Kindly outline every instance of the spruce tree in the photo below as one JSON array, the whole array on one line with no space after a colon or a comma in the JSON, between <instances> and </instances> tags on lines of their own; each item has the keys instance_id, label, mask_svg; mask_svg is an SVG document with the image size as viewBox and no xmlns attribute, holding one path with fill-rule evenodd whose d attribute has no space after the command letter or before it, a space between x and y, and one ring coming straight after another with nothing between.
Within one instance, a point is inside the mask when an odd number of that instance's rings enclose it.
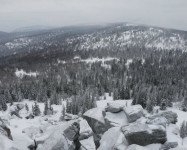
<instances>
[{"instance_id":1,"label":"spruce tree","mask_svg":"<svg viewBox=\"0 0 187 150\"><path fill-rule=\"evenodd\" d=\"M33 115L35 116L39 116L41 112L40 113L40 109L37 103L35 102L34 106L33 107Z\"/></svg>"},{"instance_id":2,"label":"spruce tree","mask_svg":"<svg viewBox=\"0 0 187 150\"><path fill-rule=\"evenodd\" d=\"M28 113L29 110L29 108L26 102L25 106L25 110L26 109Z\"/></svg>"},{"instance_id":3,"label":"spruce tree","mask_svg":"<svg viewBox=\"0 0 187 150\"><path fill-rule=\"evenodd\" d=\"M44 106L45 104L44 109L44 115L48 115L48 109L49 111L48 105L48 101L45 101L45 102Z\"/></svg>"},{"instance_id":4,"label":"spruce tree","mask_svg":"<svg viewBox=\"0 0 187 150\"><path fill-rule=\"evenodd\" d=\"M183 144L183 140L186 136L186 127L187 129L186 124L184 120L180 128L180 136L182 139L182 146Z\"/></svg>"}]
</instances>

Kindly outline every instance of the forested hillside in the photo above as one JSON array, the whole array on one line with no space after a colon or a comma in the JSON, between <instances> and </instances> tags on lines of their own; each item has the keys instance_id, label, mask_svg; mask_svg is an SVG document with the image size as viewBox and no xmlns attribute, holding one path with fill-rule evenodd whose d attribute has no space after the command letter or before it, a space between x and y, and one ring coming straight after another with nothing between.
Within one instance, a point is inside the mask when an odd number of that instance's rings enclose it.
<instances>
[{"instance_id":1,"label":"forested hillside","mask_svg":"<svg viewBox=\"0 0 187 150\"><path fill-rule=\"evenodd\" d=\"M187 62L186 41L180 40L186 38L186 33L181 31L168 30L164 29L130 25L126 24L122 25L117 24L106 27L91 27L83 30L83 28L73 29L69 28L65 30L65 34L61 28L61 32L43 31L38 35L25 37L23 41L28 37L30 44L17 43L14 47L9 47L9 51L14 51L13 55L2 56L0 62L1 98L1 103L21 101L23 99L36 100L40 102L44 102L50 98L52 104L58 104L63 99L71 98L69 103L71 103L80 109L72 112L76 114L80 112L83 113L88 109L94 106L94 101L107 92L113 95L114 99L133 99L133 104L140 104L151 111L152 106L158 105L171 106L171 102L182 101L186 104L182 106L186 108L187 72ZM167 43L170 47L166 46L160 47L154 47L155 42L162 38L163 46ZM26 72L21 77L16 75L16 71L22 70ZM170 40L178 32L179 42ZM34 76L28 74L34 72ZM163 41L164 38L168 40ZM86 100L88 104L84 103Z\"/></svg>"}]
</instances>

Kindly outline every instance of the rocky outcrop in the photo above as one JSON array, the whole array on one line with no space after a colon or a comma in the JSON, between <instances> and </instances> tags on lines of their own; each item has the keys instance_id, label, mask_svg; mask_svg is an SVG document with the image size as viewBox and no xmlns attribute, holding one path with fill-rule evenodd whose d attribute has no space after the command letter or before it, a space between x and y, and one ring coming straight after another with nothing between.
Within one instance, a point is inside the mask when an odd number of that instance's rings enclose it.
<instances>
[{"instance_id":1,"label":"rocky outcrop","mask_svg":"<svg viewBox=\"0 0 187 150\"><path fill-rule=\"evenodd\" d=\"M176 148L178 145L178 143L176 142L166 142L164 145L163 144L159 150L168 150L172 148Z\"/></svg>"},{"instance_id":2,"label":"rocky outcrop","mask_svg":"<svg viewBox=\"0 0 187 150\"><path fill-rule=\"evenodd\" d=\"M99 150L113 150L115 147L115 149L119 148L119 144L121 148L123 144L123 148L124 148L128 145L124 136L120 129L120 127L114 127L112 128L111 128L104 133L100 141L100 145L98 149Z\"/></svg>"},{"instance_id":3,"label":"rocky outcrop","mask_svg":"<svg viewBox=\"0 0 187 150\"><path fill-rule=\"evenodd\" d=\"M154 143L162 143L162 144L166 142L167 141L166 132L165 128L163 126L159 125L154 125L142 124L134 123L127 126L125 126L121 128L121 129L125 136L129 144L137 144L143 146Z\"/></svg>"},{"instance_id":4,"label":"rocky outcrop","mask_svg":"<svg viewBox=\"0 0 187 150\"><path fill-rule=\"evenodd\" d=\"M105 110L106 112L117 113L124 110L123 109L124 106L120 104L116 103L107 103L107 107L106 105Z\"/></svg>"},{"instance_id":5,"label":"rocky outcrop","mask_svg":"<svg viewBox=\"0 0 187 150\"><path fill-rule=\"evenodd\" d=\"M13 140L10 129L5 125L4 121L0 118L0 134L1 134L8 137L10 140Z\"/></svg>"},{"instance_id":6,"label":"rocky outcrop","mask_svg":"<svg viewBox=\"0 0 187 150\"><path fill-rule=\"evenodd\" d=\"M144 147L134 144L133 144L129 146L128 147L126 150L151 150L148 148Z\"/></svg>"},{"instance_id":7,"label":"rocky outcrop","mask_svg":"<svg viewBox=\"0 0 187 150\"><path fill-rule=\"evenodd\" d=\"M134 106L126 107L124 109L125 114L126 113L128 120L130 123L135 122L135 121L143 116L143 109L141 105L132 105Z\"/></svg>"}]
</instances>

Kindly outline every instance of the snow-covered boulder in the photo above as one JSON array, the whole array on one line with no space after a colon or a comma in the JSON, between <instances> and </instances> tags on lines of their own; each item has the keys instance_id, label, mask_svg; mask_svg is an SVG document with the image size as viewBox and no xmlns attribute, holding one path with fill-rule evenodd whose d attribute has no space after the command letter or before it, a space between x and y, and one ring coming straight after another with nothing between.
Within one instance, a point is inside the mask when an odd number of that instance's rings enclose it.
<instances>
[{"instance_id":1,"label":"snow-covered boulder","mask_svg":"<svg viewBox=\"0 0 187 150\"><path fill-rule=\"evenodd\" d=\"M178 143L176 142L165 142L167 143L163 144L159 150L168 150L172 148L176 148L178 145Z\"/></svg>"},{"instance_id":2,"label":"snow-covered boulder","mask_svg":"<svg viewBox=\"0 0 187 150\"><path fill-rule=\"evenodd\" d=\"M24 108L26 106L23 104L16 104L17 109L20 110Z\"/></svg>"},{"instance_id":3,"label":"snow-covered boulder","mask_svg":"<svg viewBox=\"0 0 187 150\"><path fill-rule=\"evenodd\" d=\"M45 134L36 140L43 144L39 144L37 150L75 150L76 148L79 149L80 145L78 138L79 138L79 127L78 123L74 121L74 122L71 121L69 122L57 125L53 127L54 126L49 127L47 131L44 133Z\"/></svg>"},{"instance_id":4,"label":"snow-covered boulder","mask_svg":"<svg viewBox=\"0 0 187 150\"><path fill-rule=\"evenodd\" d=\"M124 110L125 114L126 113L128 120L130 123L135 122L135 121L143 116L143 109L141 105L131 105L133 106L125 107Z\"/></svg>"},{"instance_id":5,"label":"snow-covered boulder","mask_svg":"<svg viewBox=\"0 0 187 150\"><path fill-rule=\"evenodd\" d=\"M1 118L0 119L0 134L1 134L7 137L11 140L13 140L10 129L9 129Z\"/></svg>"},{"instance_id":6,"label":"snow-covered boulder","mask_svg":"<svg viewBox=\"0 0 187 150\"><path fill-rule=\"evenodd\" d=\"M12 116L14 115L20 118L22 117L19 115L20 108L19 110L17 106L18 105L12 105L9 110L10 110L11 117Z\"/></svg>"},{"instance_id":7,"label":"snow-covered boulder","mask_svg":"<svg viewBox=\"0 0 187 150\"><path fill-rule=\"evenodd\" d=\"M43 144L38 146L37 150L68 150L69 148L68 140L66 138L63 134L63 132L59 132L58 130L56 131L55 131L45 140Z\"/></svg>"},{"instance_id":8,"label":"snow-covered boulder","mask_svg":"<svg viewBox=\"0 0 187 150\"><path fill-rule=\"evenodd\" d=\"M62 119L62 115L60 120L65 120L68 121L78 119L78 116L76 115L74 115L66 113L64 117L63 115L63 119Z\"/></svg>"},{"instance_id":9,"label":"snow-covered boulder","mask_svg":"<svg viewBox=\"0 0 187 150\"><path fill-rule=\"evenodd\" d=\"M94 141L93 136L92 136L87 139L82 140L80 141L81 145L81 150L96 150L96 147Z\"/></svg>"},{"instance_id":10,"label":"snow-covered boulder","mask_svg":"<svg viewBox=\"0 0 187 150\"><path fill-rule=\"evenodd\" d=\"M42 133L44 132L40 129L36 127L32 126L27 128L26 128L21 132L27 135L29 137L34 140L36 136L37 137L38 136Z\"/></svg>"},{"instance_id":11,"label":"snow-covered boulder","mask_svg":"<svg viewBox=\"0 0 187 150\"><path fill-rule=\"evenodd\" d=\"M65 137L71 141L73 141L79 138L79 135L80 127L79 123L75 122L73 124L64 130L64 133Z\"/></svg>"},{"instance_id":12,"label":"snow-covered boulder","mask_svg":"<svg viewBox=\"0 0 187 150\"><path fill-rule=\"evenodd\" d=\"M93 135L93 132L91 128L85 119L84 119L79 122L80 126L80 132L79 130L80 135L79 140L87 139L88 138Z\"/></svg>"},{"instance_id":13,"label":"snow-covered boulder","mask_svg":"<svg viewBox=\"0 0 187 150\"><path fill-rule=\"evenodd\" d=\"M124 107L126 106L116 103L110 103L112 102L106 104L108 105L105 107L105 110L106 112L117 113L121 111L123 111L123 107Z\"/></svg>"},{"instance_id":14,"label":"snow-covered boulder","mask_svg":"<svg viewBox=\"0 0 187 150\"><path fill-rule=\"evenodd\" d=\"M105 120L107 128L116 127L120 127L128 124L128 120L125 113L122 111L123 112L116 113L106 112Z\"/></svg>"},{"instance_id":15,"label":"snow-covered boulder","mask_svg":"<svg viewBox=\"0 0 187 150\"><path fill-rule=\"evenodd\" d=\"M99 108L94 108L89 110L83 114L83 118L87 120L88 123L92 129L94 133L98 134L102 134L103 133L107 130L105 125L104 114L105 114L103 110Z\"/></svg>"},{"instance_id":16,"label":"snow-covered boulder","mask_svg":"<svg viewBox=\"0 0 187 150\"><path fill-rule=\"evenodd\" d=\"M98 149L99 150L113 150L114 147L116 149L119 145L123 145L124 148L128 145L124 136L122 132L121 131L120 127L115 127L111 128L103 134L103 135L100 141L100 145Z\"/></svg>"},{"instance_id":17,"label":"snow-covered boulder","mask_svg":"<svg viewBox=\"0 0 187 150\"><path fill-rule=\"evenodd\" d=\"M129 146L128 147L126 150L151 150L148 148L144 147L134 144L133 144Z\"/></svg>"},{"instance_id":18,"label":"snow-covered boulder","mask_svg":"<svg viewBox=\"0 0 187 150\"><path fill-rule=\"evenodd\" d=\"M121 128L129 144L137 144L143 146L154 143L162 143L162 144L166 142L167 141L166 132L165 128L163 126L159 125L152 125L144 124L134 123L127 126L125 126Z\"/></svg>"},{"instance_id":19,"label":"snow-covered boulder","mask_svg":"<svg viewBox=\"0 0 187 150\"><path fill-rule=\"evenodd\" d=\"M177 113L175 113L171 111L166 111L159 114L159 115L166 118L168 123L173 123L174 125L177 121L177 117L178 119Z\"/></svg>"},{"instance_id":20,"label":"snow-covered boulder","mask_svg":"<svg viewBox=\"0 0 187 150\"><path fill-rule=\"evenodd\" d=\"M162 125L162 126L166 127L167 123L167 119L164 117L160 116L160 117L155 116L151 116L147 118L149 119L145 122L148 124L158 125Z\"/></svg>"}]
</instances>

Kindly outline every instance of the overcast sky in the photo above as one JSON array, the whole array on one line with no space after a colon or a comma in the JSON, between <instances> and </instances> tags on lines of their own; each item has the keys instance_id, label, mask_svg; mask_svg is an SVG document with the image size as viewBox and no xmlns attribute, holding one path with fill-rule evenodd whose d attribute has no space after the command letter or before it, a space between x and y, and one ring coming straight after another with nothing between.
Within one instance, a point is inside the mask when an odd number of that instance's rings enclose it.
<instances>
[{"instance_id":1,"label":"overcast sky","mask_svg":"<svg viewBox=\"0 0 187 150\"><path fill-rule=\"evenodd\" d=\"M187 0L0 0L0 31L11 31L21 27L37 25L55 27L71 25L90 24L99 24L115 22L128 22L141 24L145 24L164 27L180 29L187 30Z\"/></svg>"}]
</instances>

